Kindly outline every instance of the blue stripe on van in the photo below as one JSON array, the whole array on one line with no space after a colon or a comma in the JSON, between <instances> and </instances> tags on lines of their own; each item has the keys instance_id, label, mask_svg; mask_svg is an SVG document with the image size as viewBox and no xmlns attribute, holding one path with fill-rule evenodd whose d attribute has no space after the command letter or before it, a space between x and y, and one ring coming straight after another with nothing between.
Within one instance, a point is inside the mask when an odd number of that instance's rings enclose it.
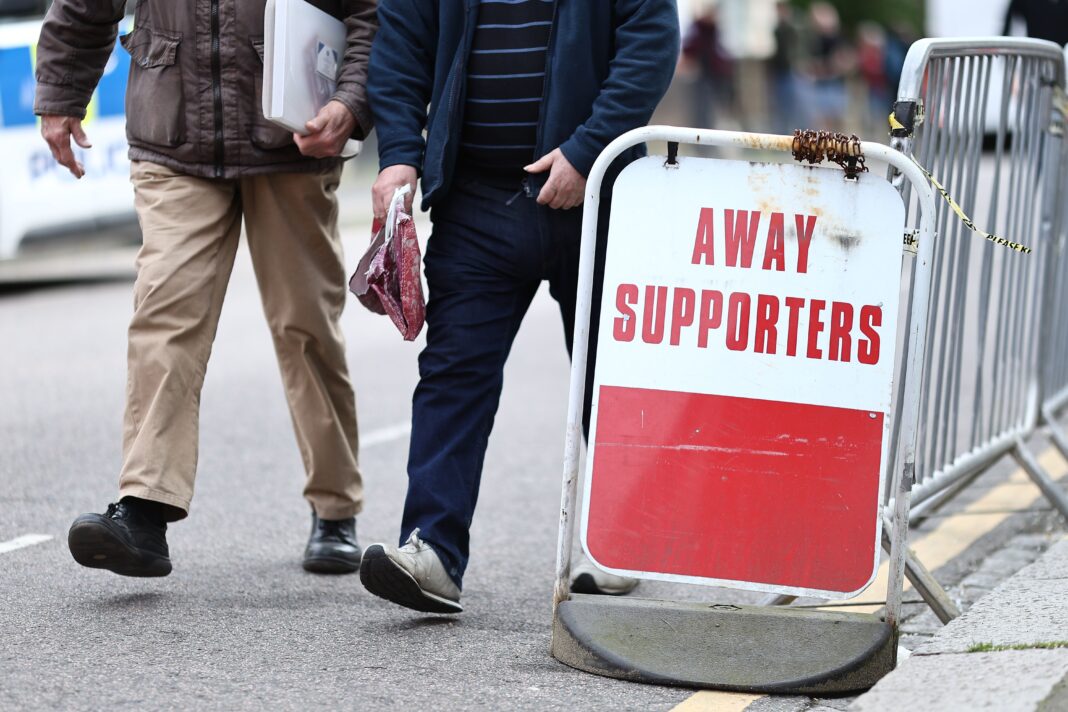
<instances>
[{"instance_id":1,"label":"blue stripe on van","mask_svg":"<svg viewBox=\"0 0 1068 712\"><path fill-rule=\"evenodd\" d=\"M0 48L0 127L35 126L36 120L33 109L35 82L31 47L27 46ZM130 56L117 42L94 96L96 104L93 116L102 118L123 117L125 112L124 101L130 63ZM130 28L124 25L122 35Z\"/></svg>"},{"instance_id":2,"label":"blue stripe on van","mask_svg":"<svg viewBox=\"0 0 1068 712\"><path fill-rule=\"evenodd\" d=\"M4 48L0 49L0 126L9 127L15 126L34 125L36 121L33 109L34 90L35 86L30 46Z\"/></svg>"},{"instance_id":3,"label":"blue stripe on van","mask_svg":"<svg viewBox=\"0 0 1068 712\"><path fill-rule=\"evenodd\" d=\"M130 56L117 42L113 53L107 64L104 75L98 85L96 96L97 106L97 116L103 118L124 116L125 110L124 103L125 93L130 67Z\"/></svg>"}]
</instances>

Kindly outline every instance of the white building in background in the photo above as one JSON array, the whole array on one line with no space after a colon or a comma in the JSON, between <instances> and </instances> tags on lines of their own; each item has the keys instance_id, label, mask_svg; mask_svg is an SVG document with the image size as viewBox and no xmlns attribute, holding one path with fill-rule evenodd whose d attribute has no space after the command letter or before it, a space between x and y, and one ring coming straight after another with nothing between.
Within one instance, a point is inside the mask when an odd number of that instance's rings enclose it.
<instances>
[{"instance_id":1,"label":"white building in background","mask_svg":"<svg viewBox=\"0 0 1068 712\"><path fill-rule=\"evenodd\" d=\"M926 35L931 36L982 36L999 35L1002 31L1004 19L1010 0L926 0ZM773 14L775 2L771 0L766 3L762 0L678 0L680 19L684 29L702 7L717 4L724 5L733 3L740 6L748 6L769 5ZM754 11L759 14L768 11L763 6Z\"/></svg>"},{"instance_id":2,"label":"white building in background","mask_svg":"<svg viewBox=\"0 0 1068 712\"><path fill-rule=\"evenodd\" d=\"M683 33L694 18L709 6L717 6L719 11L718 18L721 30L721 41L726 51L732 56L739 59L766 59L773 55L775 50L774 28L777 22L776 7L778 0L677 0Z\"/></svg>"},{"instance_id":3,"label":"white building in background","mask_svg":"<svg viewBox=\"0 0 1068 712\"><path fill-rule=\"evenodd\" d=\"M776 6L778 0L719 0L718 4L721 33L721 41L725 50L734 58L761 60L770 58L775 52L776 46L774 31L777 21Z\"/></svg>"},{"instance_id":4,"label":"white building in background","mask_svg":"<svg viewBox=\"0 0 1068 712\"><path fill-rule=\"evenodd\" d=\"M961 37L1001 35L1003 28L1004 20L1010 0L926 0L926 35L933 37Z\"/></svg>"},{"instance_id":5,"label":"white building in background","mask_svg":"<svg viewBox=\"0 0 1068 712\"><path fill-rule=\"evenodd\" d=\"M678 0L677 4L678 6L681 23L684 29L688 22L693 18L695 13L694 8L695 3L691 0Z\"/></svg>"}]
</instances>

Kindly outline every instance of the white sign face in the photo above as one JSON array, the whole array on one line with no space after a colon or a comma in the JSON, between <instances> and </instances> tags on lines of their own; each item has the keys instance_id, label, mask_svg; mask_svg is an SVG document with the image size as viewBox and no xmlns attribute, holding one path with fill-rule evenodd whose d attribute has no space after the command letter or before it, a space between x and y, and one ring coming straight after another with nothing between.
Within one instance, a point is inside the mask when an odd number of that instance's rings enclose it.
<instances>
[{"instance_id":1,"label":"white sign face","mask_svg":"<svg viewBox=\"0 0 1068 712\"><path fill-rule=\"evenodd\" d=\"M665 168L663 158L649 157L627 167L615 185L605 272L582 531L586 551L601 568L626 575L806 595L849 596L863 591L874 577L879 554L881 478L887 463L905 209L899 195L884 179L868 174L847 181L842 171L793 165L683 158L678 168Z\"/></svg>"}]
</instances>

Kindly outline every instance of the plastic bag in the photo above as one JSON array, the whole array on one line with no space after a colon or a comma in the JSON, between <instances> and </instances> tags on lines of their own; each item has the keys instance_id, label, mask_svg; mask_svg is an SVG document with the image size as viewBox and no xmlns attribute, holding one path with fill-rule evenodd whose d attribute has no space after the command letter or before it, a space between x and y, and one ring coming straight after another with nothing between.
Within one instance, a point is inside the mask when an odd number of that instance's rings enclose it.
<instances>
[{"instance_id":1,"label":"plastic bag","mask_svg":"<svg viewBox=\"0 0 1068 712\"><path fill-rule=\"evenodd\" d=\"M421 256L413 219L404 209L404 201L411 188L405 186L395 192L385 223L376 220L372 228L373 236L371 245L361 260L349 283L349 288L366 308L375 313L388 315L407 341L413 341L421 332L425 319L425 303L421 278Z\"/></svg>"}]
</instances>

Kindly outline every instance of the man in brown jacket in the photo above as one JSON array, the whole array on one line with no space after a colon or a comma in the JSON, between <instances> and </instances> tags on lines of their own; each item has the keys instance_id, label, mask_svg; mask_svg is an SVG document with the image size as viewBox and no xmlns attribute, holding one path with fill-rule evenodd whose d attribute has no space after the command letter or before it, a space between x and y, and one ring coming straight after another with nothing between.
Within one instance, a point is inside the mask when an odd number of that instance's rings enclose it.
<instances>
[{"instance_id":1,"label":"man in brown jacket","mask_svg":"<svg viewBox=\"0 0 1068 712\"><path fill-rule=\"evenodd\" d=\"M306 136L292 134L266 121L261 112L264 0L141 0L136 7L135 29L120 40L132 59L126 99L127 130L136 208L145 241L137 259L134 314L129 328L127 397L119 500L103 513L78 517L69 531L69 549L80 564L130 576L164 576L172 570L165 535L167 523L187 516L196 472L200 392L240 234L244 226L307 477L304 493L312 508L312 533L304 555L304 569L328 574L357 571L362 554L356 540L355 517L362 505L362 484L357 462L357 421L339 321L346 295L335 193L342 169L339 156L346 139L366 137L372 126L365 90L368 56L377 25L375 0L309 0L346 23L347 42L334 98L308 123ZM80 121L112 50L127 0L55 0L44 22L37 51L35 112L42 117L42 132L56 160L79 178L84 172L70 144L91 148Z\"/></svg>"}]
</instances>

